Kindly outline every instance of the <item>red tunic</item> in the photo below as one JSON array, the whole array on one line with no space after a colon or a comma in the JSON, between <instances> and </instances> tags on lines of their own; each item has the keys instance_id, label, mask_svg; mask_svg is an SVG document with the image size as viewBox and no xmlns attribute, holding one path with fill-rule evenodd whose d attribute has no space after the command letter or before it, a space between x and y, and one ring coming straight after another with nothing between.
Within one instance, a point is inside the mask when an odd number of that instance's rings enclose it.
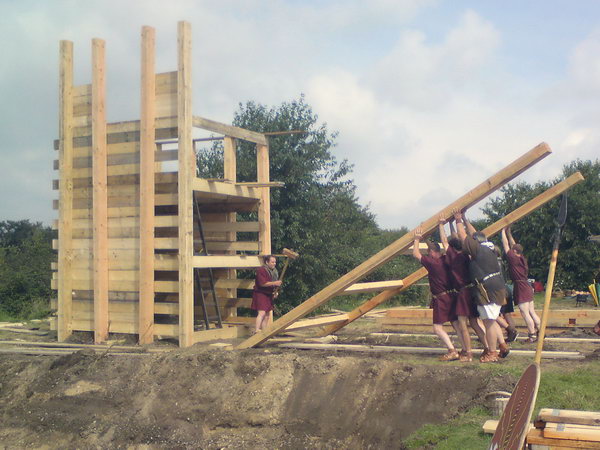
<instances>
[{"instance_id":1,"label":"red tunic","mask_svg":"<svg viewBox=\"0 0 600 450\"><path fill-rule=\"evenodd\" d=\"M273 296L276 286L264 286L265 283L273 281L265 266L263 266L257 269L252 299L251 310L269 311L273 310Z\"/></svg>"},{"instance_id":2,"label":"red tunic","mask_svg":"<svg viewBox=\"0 0 600 450\"><path fill-rule=\"evenodd\" d=\"M448 265L454 289L457 291L456 310L457 316L469 317L473 317L472 296L472 288L469 286L470 282L469 263L470 259L466 253L457 251L454 247L449 246L446 252L446 261Z\"/></svg>"},{"instance_id":3,"label":"red tunic","mask_svg":"<svg viewBox=\"0 0 600 450\"><path fill-rule=\"evenodd\" d=\"M533 301L533 290L528 281L528 265L527 261L523 255L519 255L512 249L505 254L508 262L509 275L513 283L513 295L514 303L517 304Z\"/></svg>"},{"instance_id":4,"label":"red tunic","mask_svg":"<svg viewBox=\"0 0 600 450\"><path fill-rule=\"evenodd\" d=\"M445 256L439 258L435 258L428 255L421 256L421 264L427 269L431 293L434 297L433 302L433 324L440 324L457 320L455 312L456 298L453 294L448 292L452 290L451 280Z\"/></svg>"}]
</instances>

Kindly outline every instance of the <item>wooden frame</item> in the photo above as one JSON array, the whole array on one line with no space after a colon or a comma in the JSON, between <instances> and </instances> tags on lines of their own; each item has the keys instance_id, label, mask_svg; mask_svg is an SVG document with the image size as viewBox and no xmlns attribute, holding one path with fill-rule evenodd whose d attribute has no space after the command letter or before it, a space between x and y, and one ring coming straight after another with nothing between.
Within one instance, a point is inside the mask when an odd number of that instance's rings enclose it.
<instances>
[{"instance_id":1,"label":"wooden frame","mask_svg":"<svg viewBox=\"0 0 600 450\"><path fill-rule=\"evenodd\" d=\"M56 325L60 341L66 340L73 330L94 332L96 342L106 341L110 332L138 334L140 344L149 344L159 335L179 338L181 347L218 337L244 336L245 331L232 327L208 333L195 328L194 319L194 268L212 268L215 274L218 302L226 308L226 317L236 317L238 307L248 307L248 298L238 298L237 289L252 287L254 280L238 280L236 268L255 268L260 266L260 251L270 251L270 188L282 185L269 180L268 138L263 134L199 117L192 114L191 29L189 22L179 22L177 71L155 74L155 30L144 26L141 33L141 119L108 124L106 119L105 44L100 38L92 41L92 84L73 87L73 44L62 40L60 47L60 107L59 138L54 144L59 156L53 167L60 172L52 187L59 191L59 201L53 201L60 217L53 227L58 230L58 239L52 244L58 251L58 262L53 265L52 288L58 290L57 300L58 318ZM223 135L225 154L224 170L226 181L197 179L193 137L193 127ZM236 183L236 140L247 140L257 145L257 182ZM199 202L209 256L195 256L193 244L201 238L193 217L192 197ZM238 222L237 212L259 210L259 220L252 222ZM156 315L176 316L178 324L163 325L156 322ZM161 161L177 161L177 171L166 172L161 165ZM238 240L238 233L255 235L254 239ZM175 143L177 148L167 147L164 142Z\"/></svg>"}]
</instances>

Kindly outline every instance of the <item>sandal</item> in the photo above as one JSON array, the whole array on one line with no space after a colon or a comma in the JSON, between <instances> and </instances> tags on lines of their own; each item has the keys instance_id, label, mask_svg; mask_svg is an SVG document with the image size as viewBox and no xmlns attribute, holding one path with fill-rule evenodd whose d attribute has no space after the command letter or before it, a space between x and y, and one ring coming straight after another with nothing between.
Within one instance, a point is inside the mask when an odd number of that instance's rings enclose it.
<instances>
[{"instance_id":1,"label":"sandal","mask_svg":"<svg viewBox=\"0 0 600 450\"><path fill-rule=\"evenodd\" d=\"M529 333L527 342L532 343L536 342L537 340L537 334L535 333Z\"/></svg>"},{"instance_id":2,"label":"sandal","mask_svg":"<svg viewBox=\"0 0 600 450\"><path fill-rule=\"evenodd\" d=\"M510 352L510 349L508 345L506 344L499 344L499 357L502 358L506 358Z\"/></svg>"},{"instance_id":3,"label":"sandal","mask_svg":"<svg viewBox=\"0 0 600 450\"><path fill-rule=\"evenodd\" d=\"M462 362L472 362L472 352L462 351L461 351L459 355L459 361Z\"/></svg>"},{"instance_id":4,"label":"sandal","mask_svg":"<svg viewBox=\"0 0 600 450\"><path fill-rule=\"evenodd\" d=\"M441 361L454 361L459 359L460 357L457 351L455 350L451 351L449 351L449 352L443 355L438 358Z\"/></svg>"},{"instance_id":5,"label":"sandal","mask_svg":"<svg viewBox=\"0 0 600 450\"><path fill-rule=\"evenodd\" d=\"M489 352L485 355L480 358L480 362L483 363L498 362L501 360L497 351L494 352Z\"/></svg>"}]
</instances>

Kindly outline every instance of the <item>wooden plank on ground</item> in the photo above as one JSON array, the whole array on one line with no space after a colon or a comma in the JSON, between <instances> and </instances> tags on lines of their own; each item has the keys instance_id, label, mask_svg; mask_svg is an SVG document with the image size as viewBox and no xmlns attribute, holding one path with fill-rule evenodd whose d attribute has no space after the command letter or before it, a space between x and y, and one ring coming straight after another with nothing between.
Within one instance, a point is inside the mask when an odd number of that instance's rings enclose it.
<instances>
[{"instance_id":1,"label":"wooden plank on ground","mask_svg":"<svg viewBox=\"0 0 600 450\"><path fill-rule=\"evenodd\" d=\"M249 333L245 326L225 326L222 328L217 328L206 330L201 331L197 331L193 333L193 343L206 342L214 340L223 339L232 339L247 336Z\"/></svg>"},{"instance_id":2,"label":"wooden plank on ground","mask_svg":"<svg viewBox=\"0 0 600 450\"><path fill-rule=\"evenodd\" d=\"M591 425L587 425L566 423L554 423L548 422L542 431L545 438L564 439L579 441L585 441L600 442L600 427Z\"/></svg>"},{"instance_id":3,"label":"wooden plank on ground","mask_svg":"<svg viewBox=\"0 0 600 450\"><path fill-rule=\"evenodd\" d=\"M587 425L593 425L600 426L600 412L591 411L566 410L547 408L541 408L538 415L538 420L541 420L545 422L578 424Z\"/></svg>"},{"instance_id":4,"label":"wooden plank on ground","mask_svg":"<svg viewBox=\"0 0 600 450\"><path fill-rule=\"evenodd\" d=\"M536 429L532 429L527 433L526 443L529 445L545 446L551 449L591 449L600 450L600 443L598 442L560 439L550 438L543 437L543 430Z\"/></svg>"},{"instance_id":5,"label":"wooden plank on ground","mask_svg":"<svg viewBox=\"0 0 600 450\"><path fill-rule=\"evenodd\" d=\"M447 352L447 349L439 347L423 347L403 346L369 345L347 344L323 344L301 343L296 343L292 344L282 344L278 346L282 347L309 350L326 350L356 352L381 353L393 353L432 354L443 354ZM541 357L549 359L584 359L585 357L580 352L570 352L544 351ZM533 356L536 351L522 350L515 350L511 349L511 354L523 356Z\"/></svg>"},{"instance_id":6,"label":"wooden plank on ground","mask_svg":"<svg viewBox=\"0 0 600 450\"><path fill-rule=\"evenodd\" d=\"M285 329L285 331L293 331L301 329L323 326L347 320L347 314L338 314L302 320L295 322Z\"/></svg>"},{"instance_id":7,"label":"wooden plank on ground","mask_svg":"<svg viewBox=\"0 0 600 450\"><path fill-rule=\"evenodd\" d=\"M549 201L583 180L581 173L577 172L513 211L482 231L489 237L497 233L503 228L521 219L545 204ZM404 291L427 275L426 269L422 267L408 276L403 281L403 287L384 291L361 305L349 313L349 318L348 322L327 327L323 330L322 336L332 333L347 325L384 302Z\"/></svg>"},{"instance_id":8,"label":"wooden plank on ground","mask_svg":"<svg viewBox=\"0 0 600 450\"><path fill-rule=\"evenodd\" d=\"M237 348L242 349L252 347L266 340L299 319L308 314L350 286L395 257L402 251L410 246L413 241L413 233L409 232L370 258L348 273L317 293L300 305L277 320L267 329L256 334L240 344ZM421 224L420 227L427 236L437 228L440 215L447 220L452 216L452 211L456 209L462 210L475 204L551 153L549 146L543 142L503 169ZM361 310L360 315L365 313Z\"/></svg>"}]
</instances>

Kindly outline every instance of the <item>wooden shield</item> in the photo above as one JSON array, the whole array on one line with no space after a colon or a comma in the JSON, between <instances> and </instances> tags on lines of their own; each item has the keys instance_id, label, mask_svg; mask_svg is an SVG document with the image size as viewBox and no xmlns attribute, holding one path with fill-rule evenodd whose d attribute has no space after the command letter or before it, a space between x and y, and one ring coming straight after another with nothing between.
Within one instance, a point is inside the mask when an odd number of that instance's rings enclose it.
<instances>
[{"instance_id":1,"label":"wooden shield","mask_svg":"<svg viewBox=\"0 0 600 450\"><path fill-rule=\"evenodd\" d=\"M530 426L530 422L538 389L540 377L540 369L538 364L531 364L525 371L518 382L510 398L499 422L488 450L522 450Z\"/></svg>"}]
</instances>

